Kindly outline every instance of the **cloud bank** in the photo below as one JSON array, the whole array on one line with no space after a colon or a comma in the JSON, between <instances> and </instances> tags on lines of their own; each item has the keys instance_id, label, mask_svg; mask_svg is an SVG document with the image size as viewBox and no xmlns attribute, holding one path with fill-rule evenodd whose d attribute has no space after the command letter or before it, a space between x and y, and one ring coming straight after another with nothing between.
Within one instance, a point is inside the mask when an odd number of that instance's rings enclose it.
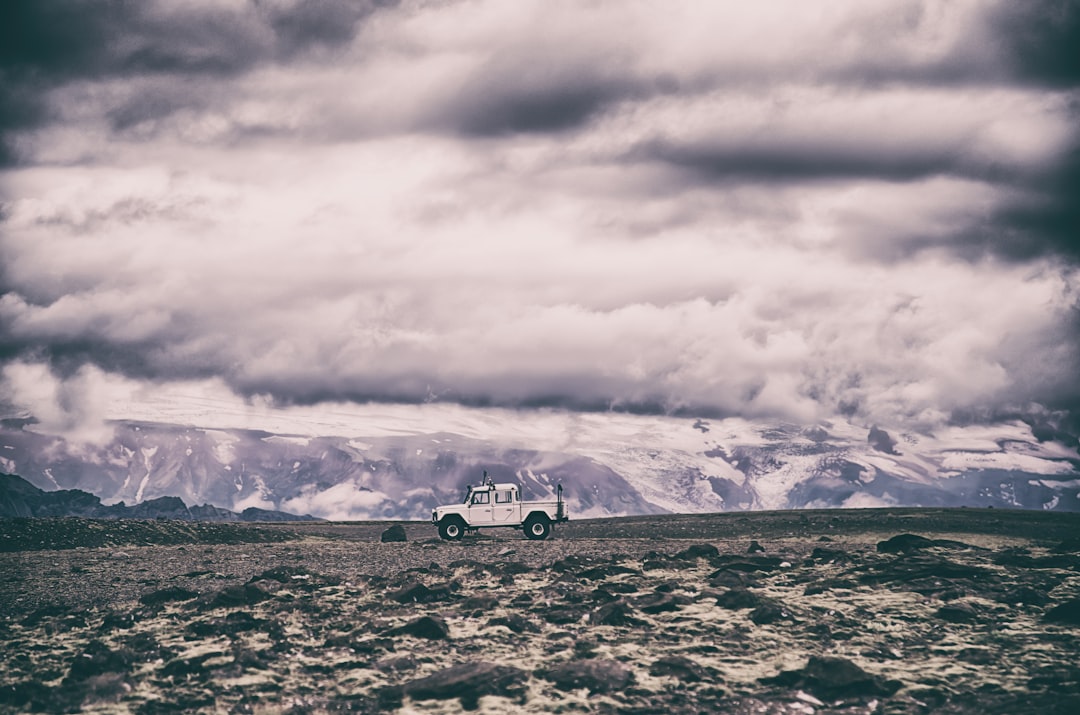
<instances>
[{"instance_id":1,"label":"cloud bank","mask_svg":"<svg viewBox=\"0 0 1080 715\"><path fill-rule=\"evenodd\" d=\"M839 414L872 423L926 426L1034 409L1076 410L1080 402L1080 208L1080 65L1080 11L1076 3L909 0L772 4L603 2L392 2L199 0L135 3L39 1L9 3L0 26L0 198L0 324L5 400L61 431L91 383L141 385L218 378L237 393L287 404L345 400L775 417L810 422Z\"/></svg>"}]
</instances>

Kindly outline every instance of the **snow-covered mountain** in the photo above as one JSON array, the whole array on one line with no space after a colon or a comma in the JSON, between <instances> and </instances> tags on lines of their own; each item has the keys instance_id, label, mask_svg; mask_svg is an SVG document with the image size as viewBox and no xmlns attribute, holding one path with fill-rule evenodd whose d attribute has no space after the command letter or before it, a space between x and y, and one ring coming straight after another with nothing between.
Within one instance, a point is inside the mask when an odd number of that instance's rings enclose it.
<instances>
[{"instance_id":1,"label":"snow-covered mountain","mask_svg":"<svg viewBox=\"0 0 1080 715\"><path fill-rule=\"evenodd\" d=\"M325 423L303 433L242 428L204 428L155 422L115 422L113 440L101 445L79 444L36 432L28 421L6 420L0 430L0 471L18 474L44 490L81 488L108 503L136 503L167 495L238 511L253 507L338 519L427 518L435 504L455 501L486 470L497 480L519 481L526 499L549 497L561 482L574 517L675 512L907 505L942 506L987 506L1080 511L1080 456L1068 435L1050 439L1022 421L942 429L932 435L897 433L837 421L806 428L729 419L708 421L626 415L578 415L553 430L551 423L501 431L499 439L482 437L492 425L455 423L456 432L409 433L391 428L379 434L312 434L328 430Z\"/></svg>"}]
</instances>

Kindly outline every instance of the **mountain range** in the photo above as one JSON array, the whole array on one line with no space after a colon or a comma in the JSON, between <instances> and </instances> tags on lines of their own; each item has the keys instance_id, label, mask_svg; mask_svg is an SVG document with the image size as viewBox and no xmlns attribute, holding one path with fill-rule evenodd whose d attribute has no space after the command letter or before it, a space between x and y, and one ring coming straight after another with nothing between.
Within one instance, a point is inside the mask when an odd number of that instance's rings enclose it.
<instances>
[{"instance_id":1,"label":"mountain range","mask_svg":"<svg viewBox=\"0 0 1080 715\"><path fill-rule=\"evenodd\" d=\"M736 419L703 420L623 415L579 418L555 440L538 430L509 439L484 438L485 425L456 424L457 432L325 435L244 428L212 429L158 422L114 421L112 439L102 444L78 443L35 431L32 420L8 419L0 423L0 471L19 475L40 491L81 490L88 515L171 511L201 518L256 519L266 515L308 514L327 519L427 519L435 505L458 501L465 487L487 471L495 480L519 482L525 499L548 498L561 483L573 517L773 509L897 506L965 506L1080 511L1080 454L1073 436L1021 420L944 428L932 434L897 432L843 422L824 423L809 428Z\"/></svg>"}]
</instances>

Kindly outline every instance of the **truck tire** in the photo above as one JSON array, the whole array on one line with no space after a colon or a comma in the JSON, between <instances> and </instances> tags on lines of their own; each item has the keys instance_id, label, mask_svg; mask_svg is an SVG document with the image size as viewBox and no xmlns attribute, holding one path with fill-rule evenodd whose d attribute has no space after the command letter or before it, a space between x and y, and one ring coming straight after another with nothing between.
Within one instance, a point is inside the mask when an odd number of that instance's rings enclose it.
<instances>
[{"instance_id":1,"label":"truck tire","mask_svg":"<svg viewBox=\"0 0 1080 715\"><path fill-rule=\"evenodd\" d=\"M523 525L523 530L527 538L531 540L543 540L547 538L551 531L551 527L549 519L544 514L532 514L528 516Z\"/></svg>"},{"instance_id":2,"label":"truck tire","mask_svg":"<svg viewBox=\"0 0 1080 715\"><path fill-rule=\"evenodd\" d=\"M457 541L462 539L465 531L465 524L461 518L452 516L445 518L439 522L438 528L440 537L444 540L451 541Z\"/></svg>"}]
</instances>

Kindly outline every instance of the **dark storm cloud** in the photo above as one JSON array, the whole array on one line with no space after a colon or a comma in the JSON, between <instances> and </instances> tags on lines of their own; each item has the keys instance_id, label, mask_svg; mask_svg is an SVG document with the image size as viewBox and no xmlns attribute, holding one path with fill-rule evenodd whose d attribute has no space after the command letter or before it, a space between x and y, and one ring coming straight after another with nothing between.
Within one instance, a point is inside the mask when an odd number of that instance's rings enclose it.
<instances>
[{"instance_id":1,"label":"dark storm cloud","mask_svg":"<svg viewBox=\"0 0 1080 715\"><path fill-rule=\"evenodd\" d=\"M381 6L393 4L384 0L354 2L350 0L254 0L242 5L216 6L212 3L188 5L157 2L124 2L117 0L9 0L0 9L0 161L10 165L16 158L9 133L52 121L46 95L49 90L75 80L121 78L143 75L236 75L266 62L290 60L306 53L343 46L354 38L358 22ZM158 88L159 99L137 100L113 110L115 129L126 129L134 117L161 117L199 99L184 85L181 92L163 99L164 91Z\"/></svg>"},{"instance_id":2,"label":"dark storm cloud","mask_svg":"<svg viewBox=\"0 0 1080 715\"><path fill-rule=\"evenodd\" d=\"M994 13L993 24L997 36L1009 48L1012 69L1015 77L1021 81L1056 87L1077 87L1080 83L1080 4L1074 0L1032 0L1025 2L1004 4Z\"/></svg>"}]
</instances>

